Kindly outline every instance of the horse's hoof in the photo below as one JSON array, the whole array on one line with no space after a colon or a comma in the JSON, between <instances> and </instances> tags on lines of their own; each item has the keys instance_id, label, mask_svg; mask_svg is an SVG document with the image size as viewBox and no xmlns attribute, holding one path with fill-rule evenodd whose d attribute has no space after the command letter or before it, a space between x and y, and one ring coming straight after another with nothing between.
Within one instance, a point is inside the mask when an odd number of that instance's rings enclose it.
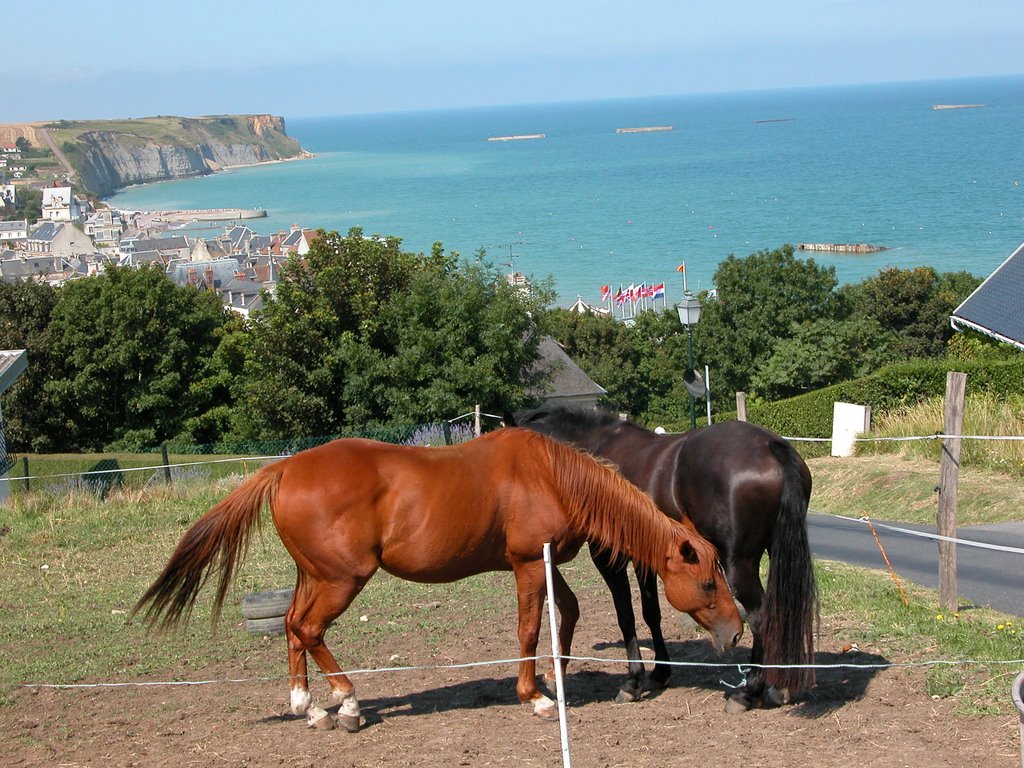
<instances>
[{"instance_id":1,"label":"horse's hoof","mask_svg":"<svg viewBox=\"0 0 1024 768\"><path fill-rule=\"evenodd\" d=\"M770 685L765 692L764 697L764 701L768 706L777 707L788 703L789 698L787 689L780 689Z\"/></svg>"},{"instance_id":2,"label":"horse's hoof","mask_svg":"<svg viewBox=\"0 0 1024 768\"><path fill-rule=\"evenodd\" d=\"M558 721L558 711L556 702L553 701L545 696L542 695L532 700L535 715L543 720L554 721Z\"/></svg>"},{"instance_id":3,"label":"horse's hoof","mask_svg":"<svg viewBox=\"0 0 1024 768\"><path fill-rule=\"evenodd\" d=\"M737 696L730 696L726 699L725 708L725 712L729 714L741 714L747 712L751 707L750 703L745 698Z\"/></svg>"},{"instance_id":4,"label":"horse's hoof","mask_svg":"<svg viewBox=\"0 0 1024 768\"><path fill-rule=\"evenodd\" d=\"M318 730L331 730L335 728L336 722L329 712L319 707L311 707L308 711L306 716L307 720L307 725L311 728Z\"/></svg>"},{"instance_id":5,"label":"horse's hoof","mask_svg":"<svg viewBox=\"0 0 1024 768\"><path fill-rule=\"evenodd\" d=\"M616 703L629 703L641 700L641 694L632 690L620 689L615 699Z\"/></svg>"},{"instance_id":6,"label":"horse's hoof","mask_svg":"<svg viewBox=\"0 0 1024 768\"><path fill-rule=\"evenodd\" d=\"M646 689L651 691L664 689L668 686L668 682L671 676L671 670L667 673L663 674L659 674L656 672L652 672L648 677L646 685Z\"/></svg>"},{"instance_id":7,"label":"horse's hoof","mask_svg":"<svg viewBox=\"0 0 1024 768\"><path fill-rule=\"evenodd\" d=\"M353 733L357 732L365 721L358 715L339 714L336 716L337 724L349 733Z\"/></svg>"}]
</instances>

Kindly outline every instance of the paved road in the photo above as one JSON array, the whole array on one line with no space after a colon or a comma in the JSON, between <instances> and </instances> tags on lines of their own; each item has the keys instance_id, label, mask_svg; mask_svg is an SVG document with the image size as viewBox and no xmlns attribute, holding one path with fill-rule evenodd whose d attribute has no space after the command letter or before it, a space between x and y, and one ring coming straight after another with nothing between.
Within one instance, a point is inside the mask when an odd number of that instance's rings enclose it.
<instances>
[{"instance_id":1,"label":"paved road","mask_svg":"<svg viewBox=\"0 0 1024 768\"><path fill-rule=\"evenodd\" d=\"M1019 616L1024 616L1024 554L998 551L961 544L957 546L958 588L962 606L965 601L978 605L985 605ZM869 528L866 524L813 513L808 515L809 538L814 556L887 571L887 567ZM938 590L938 548L935 539L885 529L883 525L917 531L935 533L935 528L921 525L873 521L883 548L899 577ZM1001 524L961 528L958 533L959 539L1024 549L1024 523L1005 523Z\"/></svg>"}]
</instances>

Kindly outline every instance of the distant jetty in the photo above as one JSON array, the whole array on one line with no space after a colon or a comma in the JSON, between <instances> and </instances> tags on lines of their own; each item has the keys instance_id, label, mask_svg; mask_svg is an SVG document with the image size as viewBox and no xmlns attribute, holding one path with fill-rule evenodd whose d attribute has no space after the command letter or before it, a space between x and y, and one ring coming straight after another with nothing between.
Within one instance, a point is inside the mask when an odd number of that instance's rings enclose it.
<instances>
[{"instance_id":1,"label":"distant jetty","mask_svg":"<svg viewBox=\"0 0 1024 768\"><path fill-rule=\"evenodd\" d=\"M486 141L496 142L515 141L523 140L540 139L546 138L546 134L542 133L535 134L513 135L504 136L490 137Z\"/></svg>"},{"instance_id":2,"label":"distant jetty","mask_svg":"<svg viewBox=\"0 0 1024 768\"><path fill-rule=\"evenodd\" d=\"M772 123L787 122L795 120L791 117L782 118L760 119L752 121L755 124Z\"/></svg>"},{"instance_id":3,"label":"distant jetty","mask_svg":"<svg viewBox=\"0 0 1024 768\"><path fill-rule=\"evenodd\" d=\"M260 208L244 209L231 208L227 209L202 209L146 212L156 215L155 222L160 220L173 223L196 221L217 221L246 220L267 217L267 210Z\"/></svg>"},{"instance_id":4,"label":"distant jetty","mask_svg":"<svg viewBox=\"0 0 1024 768\"><path fill-rule=\"evenodd\" d=\"M888 247L862 243L799 243L797 249L803 251L830 252L842 253L861 254L875 253L889 250Z\"/></svg>"},{"instance_id":5,"label":"distant jetty","mask_svg":"<svg viewBox=\"0 0 1024 768\"><path fill-rule=\"evenodd\" d=\"M933 110L942 110L965 109L981 108L985 106L984 104L937 104L932 107Z\"/></svg>"},{"instance_id":6,"label":"distant jetty","mask_svg":"<svg viewBox=\"0 0 1024 768\"><path fill-rule=\"evenodd\" d=\"M660 125L658 126L628 127L615 129L617 134L642 133L655 132L672 131L675 127L671 125Z\"/></svg>"}]
</instances>

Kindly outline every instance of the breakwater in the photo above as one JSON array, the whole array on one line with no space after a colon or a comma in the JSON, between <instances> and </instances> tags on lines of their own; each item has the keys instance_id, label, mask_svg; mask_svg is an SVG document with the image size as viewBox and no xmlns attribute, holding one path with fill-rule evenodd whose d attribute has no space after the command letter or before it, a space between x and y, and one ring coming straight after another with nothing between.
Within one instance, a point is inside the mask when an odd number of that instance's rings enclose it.
<instances>
[{"instance_id":1,"label":"breakwater","mask_svg":"<svg viewBox=\"0 0 1024 768\"><path fill-rule=\"evenodd\" d=\"M831 252L838 253L869 254L889 250L888 247L862 243L799 243L797 249L803 251Z\"/></svg>"}]
</instances>

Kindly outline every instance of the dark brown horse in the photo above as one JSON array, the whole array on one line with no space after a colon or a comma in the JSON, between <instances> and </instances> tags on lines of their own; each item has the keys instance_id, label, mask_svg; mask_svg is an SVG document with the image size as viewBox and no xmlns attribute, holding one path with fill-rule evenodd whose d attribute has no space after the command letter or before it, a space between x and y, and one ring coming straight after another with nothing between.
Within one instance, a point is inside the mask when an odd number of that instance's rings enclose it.
<instances>
[{"instance_id":1,"label":"dark brown horse","mask_svg":"<svg viewBox=\"0 0 1024 768\"><path fill-rule=\"evenodd\" d=\"M550 543L554 564L572 560L586 540L598 542L611 556L634 559L662 577L667 600L710 631L712 642L720 651L734 646L743 628L712 546L688 523L670 522L647 497L609 467L569 447L526 430L506 429L451 448L417 448L357 439L336 440L264 467L209 511L184 534L165 569L136 605L151 626L171 627L187 619L201 586L212 573L220 575L213 606L216 620L265 503L269 503L278 534L297 566L296 589L286 620L292 712L302 714L310 708L306 652L311 655L331 686L331 704L340 706L339 719L351 731L359 726L359 709L353 685L323 641L325 630L349 605L379 568L406 580L431 583L449 582L487 571L513 571L518 599L518 634L522 658L534 657L546 588L542 545ZM561 615L559 638L562 653L568 656L579 611L577 600L563 578L554 571L554 598ZM558 717L553 703L538 690L534 660L520 661L516 693L542 717Z\"/></svg>"},{"instance_id":2,"label":"dark brown horse","mask_svg":"<svg viewBox=\"0 0 1024 768\"><path fill-rule=\"evenodd\" d=\"M751 663L775 665L813 664L813 641L818 612L817 593L806 529L806 515L812 480L805 462L786 440L765 429L742 421L728 421L681 434L661 435L602 411L542 408L506 417L506 421L552 436L614 463L625 477L649 494L665 514L676 520L688 518L718 548L732 591L744 608L753 638ZM619 700L633 700L642 693L645 671L640 656L627 573L624 564L614 562L599 545L591 544L591 555L611 590L631 666ZM754 668L742 688L732 694L732 708L778 703L813 686L814 670L802 668ZM650 677L655 685L665 685L672 667L658 663L669 658L660 627L661 617L656 582L638 570L644 619L651 631L657 663ZM766 593L760 579L759 564L766 551L770 560Z\"/></svg>"}]
</instances>

